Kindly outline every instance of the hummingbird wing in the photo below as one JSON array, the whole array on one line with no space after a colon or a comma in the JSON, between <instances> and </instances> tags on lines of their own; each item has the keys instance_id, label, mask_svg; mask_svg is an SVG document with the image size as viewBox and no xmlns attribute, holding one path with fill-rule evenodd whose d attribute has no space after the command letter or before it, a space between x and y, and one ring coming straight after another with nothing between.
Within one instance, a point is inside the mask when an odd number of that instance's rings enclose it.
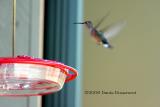
<instances>
[{"instance_id":1,"label":"hummingbird wing","mask_svg":"<svg viewBox=\"0 0 160 107\"><path fill-rule=\"evenodd\" d=\"M96 24L94 28L97 29L99 26L104 20L105 19L109 16L110 12L107 13L107 14L100 19L100 21Z\"/></svg>"},{"instance_id":2,"label":"hummingbird wing","mask_svg":"<svg viewBox=\"0 0 160 107\"><path fill-rule=\"evenodd\" d=\"M109 39L110 38L116 36L122 29L122 27L123 29L126 24L126 21L120 21L116 23L106 27L105 30L106 28L107 29L104 33L105 38ZM100 31L103 31L105 29L102 30Z\"/></svg>"}]
</instances>

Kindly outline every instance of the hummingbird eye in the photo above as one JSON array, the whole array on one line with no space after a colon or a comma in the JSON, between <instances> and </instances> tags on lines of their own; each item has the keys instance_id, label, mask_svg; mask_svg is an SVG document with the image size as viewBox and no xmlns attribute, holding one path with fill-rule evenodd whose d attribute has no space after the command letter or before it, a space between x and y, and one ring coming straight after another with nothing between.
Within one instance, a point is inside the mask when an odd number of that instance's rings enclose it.
<instances>
[{"instance_id":1,"label":"hummingbird eye","mask_svg":"<svg viewBox=\"0 0 160 107\"><path fill-rule=\"evenodd\" d=\"M86 20L85 24L89 24L91 22L87 21Z\"/></svg>"}]
</instances>

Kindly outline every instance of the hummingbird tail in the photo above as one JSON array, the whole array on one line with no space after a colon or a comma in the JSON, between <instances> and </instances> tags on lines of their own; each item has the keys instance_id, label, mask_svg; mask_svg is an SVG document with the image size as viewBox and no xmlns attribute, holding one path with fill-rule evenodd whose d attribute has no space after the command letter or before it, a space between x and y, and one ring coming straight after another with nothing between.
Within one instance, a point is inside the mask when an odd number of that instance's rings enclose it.
<instances>
[{"instance_id":1,"label":"hummingbird tail","mask_svg":"<svg viewBox=\"0 0 160 107\"><path fill-rule=\"evenodd\" d=\"M103 38L105 39L102 39L103 46L106 48L111 48L109 49L113 48L112 44L111 46L107 39Z\"/></svg>"},{"instance_id":2,"label":"hummingbird tail","mask_svg":"<svg viewBox=\"0 0 160 107\"><path fill-rule=\"evenodd\" d=\"M111 45L108 46L110 47L108 48L113 49L113 46Z\"/></svg>"},{"instance_id":3,"label":"hummingbird tail","mask_svg":"<svg viewBox=\"0 0 160 107\"><path fill-rule=\"evenodd\" d=\"M112 45L108 44L104 44L102 45L106 48L108 48L112 49L114 47Z\"/></svg>"}]
</instances>

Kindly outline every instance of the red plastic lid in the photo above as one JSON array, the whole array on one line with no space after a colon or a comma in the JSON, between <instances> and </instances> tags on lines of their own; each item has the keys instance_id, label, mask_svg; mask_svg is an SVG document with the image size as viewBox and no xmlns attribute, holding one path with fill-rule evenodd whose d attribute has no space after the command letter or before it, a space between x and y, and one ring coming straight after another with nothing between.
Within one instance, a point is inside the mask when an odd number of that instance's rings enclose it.
<instances>
[{"instance_id":1,"label":"red plastic lid","mask_svg":"<svg viewBox=\"0 0 160 107\"><path fill-rule=\"evenodd\" d=\"M48 66L55 67L61 69L61 72L65 73L67 76L66 80L64 81L66 82L70 81L76 78L78 74L78 72L73 68L69 66L65 65L62 63L56 61L50 60L46 60L38 58L34 58L29 56L21 55L22 56L12 57L0 57L0 63L16 63L31 64L36 64Z\"/></svg>"}]
</instances>

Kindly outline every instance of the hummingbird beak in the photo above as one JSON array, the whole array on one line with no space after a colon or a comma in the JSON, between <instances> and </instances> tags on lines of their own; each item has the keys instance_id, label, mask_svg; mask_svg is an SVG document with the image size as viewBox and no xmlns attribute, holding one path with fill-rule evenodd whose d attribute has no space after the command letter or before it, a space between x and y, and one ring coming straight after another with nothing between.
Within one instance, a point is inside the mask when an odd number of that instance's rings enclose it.
<instances>
[{"instance_id":1,"label":"hummingbird beak","mask_svg":"<svg viewBox=\"0 0 160 107\"><path fill-rule=\"evenodd\" d=\"M74 22L76 23L72 23L75 24L86 24L83 22Z\"/></svg>"}]
</instances>

